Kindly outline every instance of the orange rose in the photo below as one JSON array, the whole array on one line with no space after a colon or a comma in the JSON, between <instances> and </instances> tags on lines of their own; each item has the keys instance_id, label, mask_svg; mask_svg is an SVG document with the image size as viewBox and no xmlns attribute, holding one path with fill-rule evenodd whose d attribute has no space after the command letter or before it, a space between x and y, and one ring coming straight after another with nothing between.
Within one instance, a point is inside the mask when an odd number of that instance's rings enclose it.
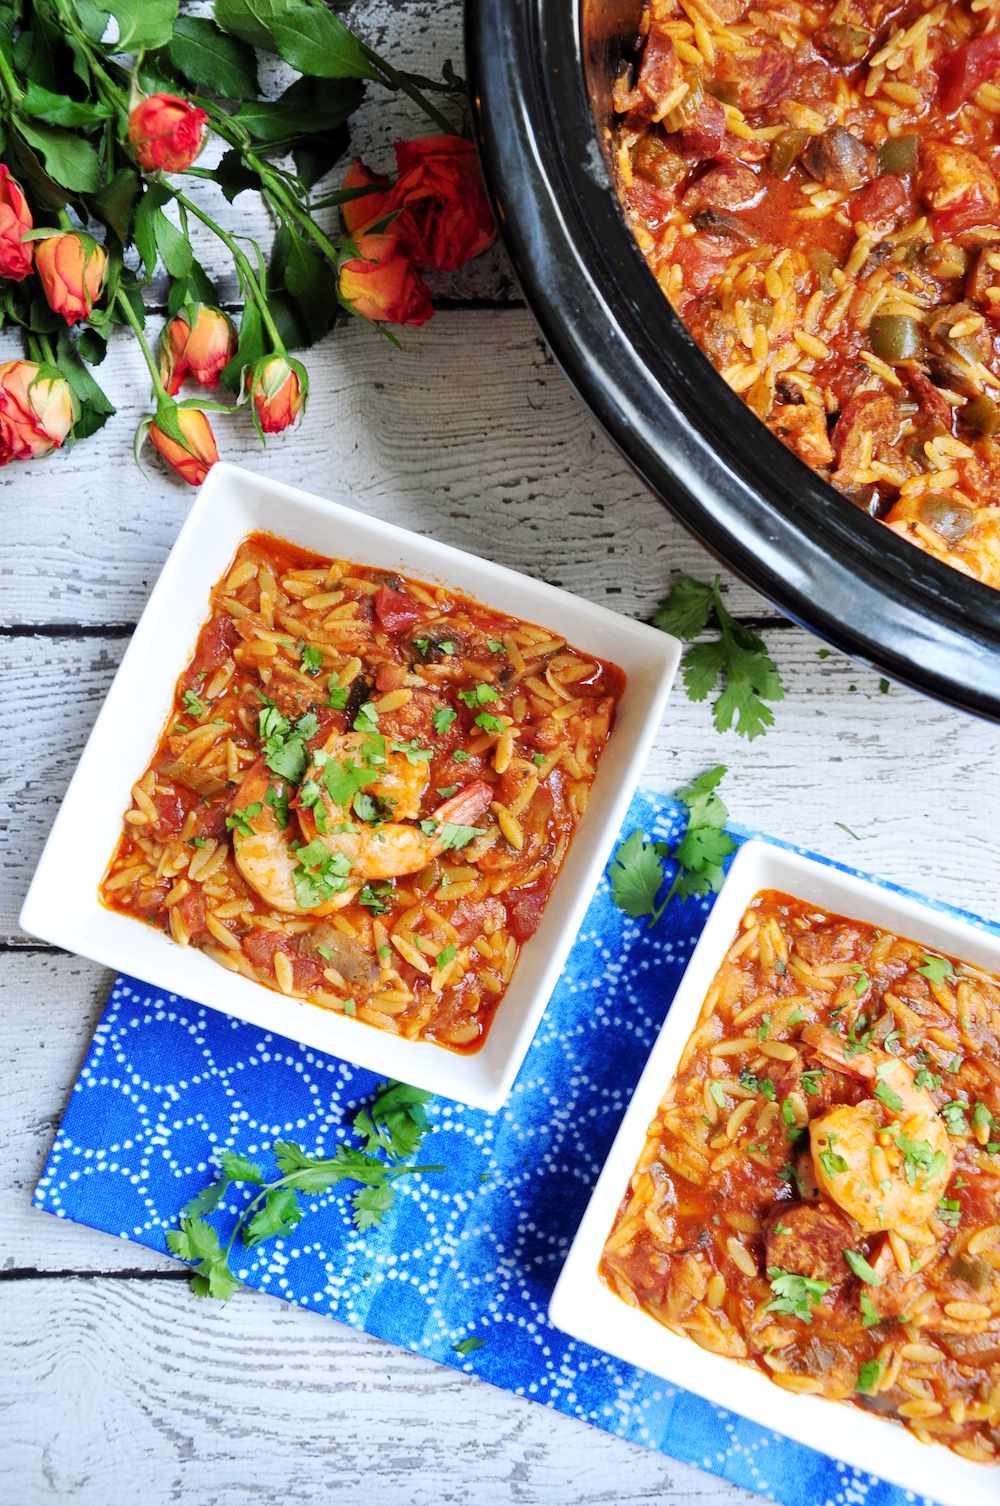
<instances>
[{"instance_id":1,"label":"orange rose","mask_svg":"<svg viewBox=\"0 0 1000 1506\"><path fill-rule=\"evenodd\" d=\"M189 168L199 154L203 144L208 116L201 108L175 95L155 94L140 101L130 112L127 135L136 161L146 171L180 172Z\"/></svg>"},{"instance_id":2,"label":"orange rose","mask_svg":"<svg viewBox=\"0 0 1000 1506\"><path fill-rule=\"evenodd\" d=\"M363 232L366 227L383 217L388 209L390 179L373 173L359 158L355 158L344 180L343 186L345 190L357 189L377 185L385 185L385 193L374 192L346 202L341 207L345 226L349 234L353 235L357 232Z\"/></svg>"},{"instance_id":3,"label":"orange rose","mask_svg":"<svg viewBox=\"0 0 1000 1506\"><path fill-rule=\"evenodd\" d=\"M208 305L197 303L184 306L166 325L161 336L160 376L170 395L177 394L182 382L189 373L203 387L216 388L222 371L234 355L237 347L237 335L233 323L222 310Z\"/></svg>"},{"instance_id":4,"label":"orange rose","mask_svg":"<svg viewBox=\"0 0 1000 1506\"><path fill-rule=\"evenodd\" d=\"M14 360L0 364L0 463L39 457L60 446L70 432L74 419L73 399L66 381L56 369L26 360Z\"/></svg>"},{"instance_id":5,"label":"orange rose","mask_svg":"<svg viewBox=\"0 0 1000 1506\"><path fill-rule=\"evenodd\" d=\"M35 263L49 305L54 311L63 315L68 325L89 318L102 287L106 265L105 250L85 233L70 232L50 236L37 243Z\"/></svg>"},{"instance_id":6,"label":"orange rose","mask_svg":"<svg viewBox=\"0 0 1000 1506\"><path fill-rule=\"evenodd\" d=\"M398 237L400 246L416 265L451 271L485 251L496 234L472 142L455 136L439 136L394 144L399 177L391 193L388 208L401 210L391 226L391 232Z\"/></svg>"},{"instance_id":7,"label":"orange rose","mask_svg":"<svg viewBox=\"0 0 1000 1506\"><path fill-rule=\"evenodd\" d=\"M152 444L174 470L191 485L201 485L211 467L219 458L213 432L205 414L198 409L174 408L182 437L183 443L165 433L154 419L149 428L149 437Z\"/></svg>"},{"instance_id":8,"label":"orange rose","mask_svg":"<svg viewBox=\"0 0 1000 1506\"><path fill-rule=\"evenodd\" d=\"M19 185L5 166L0 165L0 277L19 282L31 272L34 244L21 238L33 228L32 215Z\"/></svg>"},{"instance_id":9,"label":"orange rose","mask_svg":"<svg viewBox=\"0 0 1000 1506\"><path fill-rule=\"evenodd\" d=\"M341 267L338 292L355 313L372 320L403 324L420 325L433 315L430 294L407 257L399 251L396 237L389 235L365 235L355 240L361 259L350 260Z\"/></svg>"},{"instance_id":10,"label":"orange rose","mask_svg":"<svg viewBox=\"0 0 1000 1506\"><path fill-rule=\"evenodd\" d=\"M305 369L300 363L283 355L273 354L256 364L249 380L249 395L255 406L261 430L265 433L278 433L294 422L303 410L308 392L308 384Z\"/></svg>"}]
</instances>

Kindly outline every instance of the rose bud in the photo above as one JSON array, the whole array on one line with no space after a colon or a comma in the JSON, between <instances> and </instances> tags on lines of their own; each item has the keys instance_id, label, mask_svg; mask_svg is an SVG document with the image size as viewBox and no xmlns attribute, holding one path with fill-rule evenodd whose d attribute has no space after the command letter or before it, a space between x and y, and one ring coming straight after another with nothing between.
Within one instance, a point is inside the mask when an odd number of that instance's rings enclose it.
<instances>
[{"instance_id":1,"label":"rose bud","mask_svg":"<svg viewBox=\"0 0 1000 1506\"><path fill-rule=\"evenodd\" d=\"M390 229L399 238L400 246L416 265L452 271L483 252L495 237L495 228L472 142L456 136L441 136L394 144L399 176L390 196L388 208L401 210Z\"/></svg>"},{"instance_id":2,"label":"rose bud","mask_svg":"<svg viewBox=\"0 0 1000 1506\"><path fill-rule=\"evenodd\" d=\"M0 364L0 451L3 455L3 463L10 459L20 460L39 457L60 446L70 432L74 419L73 399L67 382L55 368L42 366L31 360L13 360Z\"/></svg>"},{"instance_id":3,"label":"rose bud","mask_svg":"<svg viewBox=\"0 0 1000 1506\"><path fill-rule=\"evenodd\" d=\"M69 325L90 317L94 304L100 293L106 268L106 255L104 249L88 235L76 231L47 237L37 244L35 263L49 305L54 311L63 315Z\"/></svg>"},{"instance_id":4,"label":"rose bud","mask_svg":"<svg viewBox=\"0 0 1000 1506\"><path fill-rule=\"evenodd\" d=\"M372 320L403 324L420 325L433 315L430 294L407 257L400 252L395 236L386 235L366 235L357 239L356 245L362 259L349 260L340 268L339 291L345 303L357 314Z\"/></svg>"},{"instance_id":5,"label":"rose bud","mask_svg":"<svg viewBox=\"0 0 1000 1506\"><path fill-rule=\"evenodd\" d=\"M32 241L23 241L22 237L33 229L32 216L20 186L5 166L0 165L0 277L20 282L30 273L34 248Z\"/></svg>"},{"instance_id":6,"label":"rose bud","mask_svg":"<svg viewBox=\"0 0 1000 1506\"><path fill-rule=\"evenodd\" d=\"M154 94L141 100L130 112L128 127L128 137L135 160L146 171L181 172L189 168L199 154L204 142L208 116L202 109L176 95Z\"/></svg>"},{"instance_id":7,"label":"rose bud","mask_svg":"<svg viewBox=\"0 0 1000 1506\"><path fill-rule=\"evenodd\" d=\"M308 381L305 369L299 362L285 355L273 354L256 363L250 376L248 392L254 404L260 428L264 433L278 433L295 422L303 410L308 393Z\"/></svg>"},{"instance_id":8,"label":"rose bud","mask_svg":"<svg viewBox=\"0 0 1000 1506\"><path fill-rule=\"evenodd\" d=\"M222 310L208 305L197 303L185 305L166 325L161 336L160 376L169 394L176 394L188 373L203 387L216 388L220 374L235 354L238 342L234 324Z\"/></svg>"},{"instance_id":9,"label":"rose bud","mask_svg":"<svg viewBox=\"0 0 1000 1506\"><path fill-rule=\"evenodd\" d=\"M149 437L152 444L174 470L191 485L200 485L205 479L210 468L219 458L212 429L205 414L198 409L176 408L175 413L183 439L183 443L165 433L154 419L149 428Z\"/></svg>"},{"instance_id":10,"label":"rose bud","mask_svg":"<svg viewBox=\"0 0 1000 1506\"><path fill-rule=\"evenodd\" d=\"M361 233L371 224L383 217L387 211L390 182L389 178L372 172L359 158L355 158L343 182L343 189L350 190L385 185L385 192L373 192L345 202L341 207L344 224L349 234Z\"/></svg>"}]
</instances>

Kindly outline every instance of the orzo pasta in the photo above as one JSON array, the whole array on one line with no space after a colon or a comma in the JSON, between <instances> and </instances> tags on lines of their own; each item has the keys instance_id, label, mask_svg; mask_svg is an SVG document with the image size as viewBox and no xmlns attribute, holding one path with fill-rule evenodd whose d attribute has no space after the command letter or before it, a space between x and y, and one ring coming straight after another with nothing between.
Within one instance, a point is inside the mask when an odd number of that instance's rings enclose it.
<instances>
[{"instance_id":1,"label":"orzo pasta","mask_svg":"<svg viewBox=\"0 0 1000 1506\"><path fill-rule=\"evenodd\" d=\"M482 1045L525 942L536 928L583 811L626 679L616 666L573 649L558 633L514 619L446 589L347 562L321 558L267 535L247 538L214 590L192 661L177 683L170 724L132 795L121 837L100 888L105 905L159 927L181 945L197 946L221 965L278 991L393 1032L471 1053Z\"/></svg>"},{"instance_id":2,"label":"orzo pasta","mask_svg":"<svg viewBox=\"0 0 1000 1506\"><path fill-rule=\"evenodd\" d=\"M922 549L993 586L1000 586L1000 14L996 0L815 0L647 0L636 59L617 82L615 159L620 194L645 257L667 296L716 369L779 438L856 504Z\"/></svg>"},{"instance_id":3,"label":"orzo pasta","mask_svg":"<svg viewBox=\"0 0 1000 1506\"><path fill-rule=\"evenodd\" d=\"M761 1370L784 1389L851 1403L906 1426L925 1442L944 1442L969 1460L996 1464L1000 1451L1000 980L867 924L820 912L788 895L765 891L755 897L704 1001L698 1022L658 1109L603 1251L600 1274L612 1291L704 1348Z\"/></svg>"}]
</instances>

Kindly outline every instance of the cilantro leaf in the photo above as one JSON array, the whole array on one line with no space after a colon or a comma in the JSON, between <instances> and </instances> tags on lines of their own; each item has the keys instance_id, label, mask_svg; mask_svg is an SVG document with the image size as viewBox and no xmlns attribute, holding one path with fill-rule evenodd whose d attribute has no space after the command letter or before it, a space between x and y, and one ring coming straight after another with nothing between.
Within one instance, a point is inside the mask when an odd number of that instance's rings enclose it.
<instances>
[{"instance_id":1,"label":"cilantro leaf","mask_svg":"<svg viewBox=\"0 0 1000 1506\"><path fill-rule=\"evenodd\" d=\"M366 1187L358 1191L352 1198L353 1214L353 1221L357 1229L362 1232L372 1227L379 1227L384 1214L390 1210L395 1200L395 1194L392 1185L384 1184Z\"/></svg>"},{"instance_id":2,"label":"cilantro leaf","mask_svg":"<svg viewBox=\"0 0 1000 1506\"><path fill-rule=\"evenodd\" d=\"M328 698L326 705L330 708L336 710L345 710L349 697L349 687L340 686L338 673L331 673L327 680Z\"/></svg>"},{"instance_id":3,"label":"cilantro leaf","mask_svg":"<svg viewBox=\"0 0 1000 1506\"><path fill-rule=\"evenodd\" d=\"M456 695L465 705L471 708L491 702L502 699L502 695L500 691L486 682L478 682L475 687L459 690Z\"/></svg>"},{"instance_id":4,"label":"cilantro leaf","mask_svg":"<svg viewBox=\"0 0 1000 1506\"><path fill-rule=\"evenodd\" d=\"M880 1102L891 1114L898 1114L902 1112L903 1102L900 1096L890 1086L884 1079L877 1082L874 1092L874 1098Z\"/></svg>"},{"instance_id":5,"label":"cilantro leaf","mask_svg":"<svg viewBox=\"0 0 1000 1506\"><path fill-rule=\"evenodd\" d=\"M880 1317L873 1305L866 1291L862 1291L860 1295L860 1308L862 1315L862 1328L868 1328L877 1324L881 1321Z\"/></svg>"},{"instance_id":6,"label":"cilantro leaf","mask_svg":"<svg viewBox=\"0 0 1000 1506\"><path fill-rule=\"evenodd\" d=\"M941 1085L942 1079L940 1075L930 1073L925 1067L921 1067L914 1080L915 1084L918 1088L926 1088L930 1090L935 1091L939 1089Z\"/></svg>"},{"instance_id":7,"label":"cilantro leaf","mask_svg":"<svg viewBox=\"0 0 1000 1506\"><path fill-rule=\"evenodd\" d=\"M390 747L393 752L404 754L410 766L417 766L422 763L429 763L434 756L432 749L425 749L420 746L418 739L414 737L407 743L394 741L390 742Z\"/></svg>"},{"instance_id":8,"label":"cilantro leaf","mask_svg":"<svg viewBox=\"0 0 1000 1506\"><path fill-rule=\"evenodd\" d=\"M848 1164L845 1159L832 1150L827 1150L820 1153L820 1160L827 1174L831 1178L848 1171Z\"/></svg>"},{"instance_id":9,"label":"cilantro leaf","mask_svg":"<svg viewBox=\"0 0 1000 1506\"><path fill-rule=\"evenodd\" d=\"M168 1231L166 1237L167 1246L171 1253L194 1266L192 1288L197 1296L213 1296L226 1303L242 1284L231 1274L225 1252L220 1246L218 1236L214 1228L201 1218L182 1217L179 1229Z\"/></svg>"},{"instance_id":10,"label":"cilantro leaf","mask_svg":"<svg viewBox=\"0 0 1000 1506\"><path fill-rule=\"evenodd\" d=\"M853 1274L865 1284L876 1287L882 1285L882 1280L860 1253L850 1249L845 1249L843 1253L846 1262Z\"/></svg>"},{"instance_id":11,"label":"cilantro leaf","mask_svg":"<svg viewBox=\"0 0 1000 1506\"><path fill-rule=\"evenodd\" d=\"M811 1306L819 1307L821 1300L832 1284L809 1277L783 1271L780 1267L769 1267L767 1273L774 1297L764 1310L793 1316L808 1324L812 1322Z\"/></svg>"},{"instance_id":12,"label":"cilantro leaf","mask_svg":"<svg viewBox=\"0 0 1000 1506\"><path fill-rule=\"evenodd\" d=\"M358 897L358 903L367 908L374 915L379 915L387 913L392 909L391 904L385 903L384 897L392 893L392 883L385 883L378 885L365 884L362 888Z\"/></svg>"},{"instance_id":13,"label":"cilantro leaf","mask_svg":"<svg viewBox=\"0 0 1000 1506\"><path fill-rule=\"evenodd\" d=\"M268 1192L264 1204L253 1216L242 1232L242 1239L245 1247L252 1248L268 1239L290 1233L304 1216L294 1188L282 1187Z\"/></svg>"},{"instance_id":14,"label":"cilantro leaf","mask_svg":"<svg viewBox=\"0 0 1000 1506\"><path fill-rule=\"evenodd\" d=\"M942 1199L938 1201L936 1212L938 1219L956 1229L961 1221L961 1206L958 1200Z\"/></svg>"},{"instance_id":15,"label":"cilantro leaf","mask_svg":"<svg viewBox=\"0 0 1000 1506\"><path fill-rule=\"evenodd\" d=\"M923 954L922 959L924 965L917 968L917 972L939 987L943 986L946 978L954 975L954 967L948 959L927 954Z\"/></svg>"},{"instance_id":16,"label":"cilantro leaf","mask_svg":"<svg viewBox=\"0 0 1000 1506\"><path fill-rule=\"evenodd\" d=\"M359 708L353 724L353 730L365 734L376 734L378 727L378 714L374 703L369 701L362 704Z\"/></svg>"},{"instance_id":17,"label":"cilantro leaf","mask_svg":"<svg viewBox=\"0 0 1000 1506\"><path fill-rule=\"evenodd\" d=\"M736 733L751 740L773 725L773 714L765 702L777 702L785 697L781 679L761 638L734 620L721 601L719 575L710 587L687 577L677 583L653 619L654 625L685 639L694 638L710 625L718 626L720 637L713 642L698 644L688 649L682 661L683 678L690 701L703 701L724 681L713 707L713 722L719 732L727 731L735 724Z\"/></svg>"},{"instance_id":18,"label":"cilantro leaf","mask_svg":"<svg viewBox=\"0 0 1000 1506\"><path fill-rule=\"evenodd\" d=\"M444 799L448 799L458 792L459 786L456 784L436 788L436 793Z\"/></svg>"},{"instance_id":19,"label":"cilantro leaf","mask_svg":"<svg viewBox=\"0 0 1000 1506\"><path fill-rule=\"evenodd\" d=\"M802 1072L800 1076L800 1083L807 1095L817 1096L819 1092L819 1079L826 1075L824 1069L820 1068Z\"/></svg>"},{"instance_id":20,"label":"cilantro leaf","mask_svg":"<svg viewBox=\"0 0 1000 1506\"><path fill-rule=\"evenodd\" d=\"M219 1157L224 1178L228 1181L263 1185L264 1177L262 1168L256 1163L251 1161L245 1156L229 1150L223 1150Z\"/></svg>"},{"instance_id":21,"label":"cilantro leaf","mask_svg":"<svg viewBox=\"0 0 1000 1506\"><path fill-rule=\"evenodd\" d=\"M438 839L440 846L440 851L456 850L465 846L477 837L483 835L483 829L479 829L458 823L447 822L441 827Z\"/></svg>"},{"instance_id":22,"label":"cilantro leaf","mask_svg":"<svg viewBox=\"0 0 1000 1506\"><path fill-rule=\"evenodd\" d=\"M394 1080L379 1084L376 1099L369 1110L363 1110L353 1119L356 1133L367 1136L366 1150L370 1153L376 1148L382 1148L397 1160L405 1160L416 1151L429 1127L424 1107L432 1097L431 1093Z\"/></svg>"},{"instance_id":23,"label":"cilantro leaf","mask_svg":"<svg viewBox=\"0 0 1000 1506\"><path fill-rule=\"evenodd\" d=\"M457 950L454 943L450 943L435 956L435 966L437 970L440 970L453 960L457 954Z\"/></svg>"},{"instance_id":24,"label":"cilantro leaf","mask_svg":"<svg viewBox=\"0 0 1000 1506\"><path fill-rule=\"evenodd\" d=\"M684 641L695 638L707 627L712 615L713 603L713 588L688 576L684 576L672 586L668 596L660 606L652 620L655 627Z\"/></svg>"},{"instance_id":25,"label":"cilantro leaf","mask_svg":"<svg viewBox=\"0 0 1000 1506\"><path fill-rule=\"evenodd\" d=\"M493 638L487 638L487 646L491 653L499 653L504 651L504 646L502 642Z\"/></svg>"},{"instance_id":26,"label":"cilantro leaf","mask_svg":"<svg viewBox=\"0 0 1000 1506\"><path fill-rule=\"evenodd\" d=\"M450 707L435 707L432 718L435 733L440 736L444 734L452 723L457 719L457 713Z\"/></svg>"},{"instance_id":27,"label":"cilantro leaf","mask_svg":"<svg viewBox=\"0 0 1000 1506\"><path fill-rule=\"evenodd\" d=\"M856 1391L865 1394L870 1394L875 1392L881 1380L884 1370L884 1363L876 1358L862 1364L856 1386Z\"/></svg>"},{"instance_id":28,"label":"cilantro leaf","mask_svg":"<svg viewBox=\"0 0 1000 1506\"><path fill-rule=\"evenodd\" d=\"M242 836L248 838L254 836L254 828L250 823L263 810L262 802L254 802L244 810L238 807L234 807L232 814L226 818L225 822L227 829L236 831Z\"/></svg>"},{"instance_id":29,"label":"cilantro leaf","mask_svg":"<svg viewBox=\"0 0 1000 1506\"><path fill-rule=\"evenodd\" d=\"M289 811L289 801L287 785L283 783L277 785L270 781L265 796L265 804L274 810L277 823L280 829L284 830L288 826L290 818Z\"/></svg>"},{"instance_id":30,"label":"cilantro leaf","mask_svg":"<svg viewBox=\"0 0 1000 1506\"><path fill-rule=\"evenodd\" d=\"M493 714L484 711L479 713L474 719L474 725L491 734L498 734L503 732L505 724Z\"/></svg>"},{"instance_id":31,"label":"cilantro leaf","mask_svg":"<svg viewBox=\"0 0 1000 1506\"><path fill-rule=\"evenodd\" d=\"M615 851L610 868L610 879L613 899L616 906L632 918L656 914L656 897L664 881L663 863L654 843L645 842L640 829L636 829Z\"/></svg>"},{"instance_id":32,"label":"cilantro leaf","mask_svg":"<svg viewBox=\"0 0 1000 1506\"><path fill-rule=\"evenodd\" d=\"M297 646L301 656L301 666L303 671L310 676L316 676L321 672L323 665L323 654L321 649L300 639Z\"/></svg>"},{"instance_id":33,"label":"cilantro leaf","mask_svg":"<svg viewBox=\"0 0 1000 1506\"><path fill-rule=\"evenodd\" d=\"M479 1348L484 1347L486 1340L475 1337L470 1337L452 1346L453 1351L465 1357Z\"/></svg>"},{"instance_id":34,"label":"cilantro leaf","mask_svg":"<svg viewBox=\"0 0 1000 1506\"><path fill-rule=\"evenodd\" d=\"M333 804L345 810L350 806L356 793L377 782L379 774L366 764L357 765L352 758L343 763L329 758L324 766L320 780L328 793Z\"/></svg>"},{"instance_id":35,"label":"cilantro leaf","mask_svg":"<svg viewBox=\"0 0 1000 1506\"><path fill-rule=\"evenodd\" d=\"M954 1100L941 1107L940 1112L945 1121L948 1131L951 1135L958 1136L967 1133L968 1127L965 1116L971 1106L967 1102L960 1100Z\"/></svg>"},{"instance_id":36,"label":"cilantro leaf","mask_svg":"<svg viewBox=\"0 0 1000 1506\"><path fill-rule=\"evenodd\" d=\"M208 703L201 700L193 689L189 689L184 694L182 699L185 712L197 719L204 717L208 709Z\"/></svg>"}]
</instances>

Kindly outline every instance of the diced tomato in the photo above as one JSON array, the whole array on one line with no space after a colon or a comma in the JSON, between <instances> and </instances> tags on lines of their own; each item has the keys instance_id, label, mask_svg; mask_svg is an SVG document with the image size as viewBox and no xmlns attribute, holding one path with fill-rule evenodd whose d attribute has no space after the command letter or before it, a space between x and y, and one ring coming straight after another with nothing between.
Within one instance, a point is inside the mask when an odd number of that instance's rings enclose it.
<instances>
[{"instance_id":1,"label":"diced tomato","mask_svg":"<svg viewBox=\"0 0 1000 1506\"><path fill-rule=\"evenodd\" d=\"M421 613L419 606L412 598L383 584L374 598L375 611L382 626L388 632L399 632L412 625L420 619Z\"/></svg>"},{"instance_id":2,"label":"diced tomato","mask_svg":"<svg viewBox=\"0 0 1000 1506\"><path fill-rule=\"evenodd\" d=\"M673 190L661 190L642 177L636 175L631 186L624 191L628 208L638 215L651 232L659 230L666 224L674 206L676 195Z\"/></svg>"},{"instance_id":3,"label":"diced tomato","mask_svg":"<svg viewBox=\"0 0 1000 1506\"><path fill-rule=\"evenodd\" d=\"M205 670L214 670L227 661L240 638L233 620L227 616L213 617L205 626L199 635L194 658L190 669L196 673Z\"/></svg>"},{"instance_id":4,"label":"diced tomato","mask_svg":"<svg viewBox=\"0 0 1000 1506\"><path fill-rule=\"evenodd\" d=\"M199 887L188 892L179 902L177 907L182 921L189 938L194 939L208 930L205 921L205 899Z\"/></svg>"},{"instance_id":5,"label":"diced tomato","mask_svg":"<svg viewBox=\"0 0 1000 1506\"><path fill-rule=\"evenodd\" d=\"M184 822L185 816L185 810L179 795L175 793L156 793L153 798L158 814L157 835L162 836L168 835L180 830Z\"/></svg>"},{"instance_id":6,"label":"diced tomato","mask_svg":"<svg viewBox=\"0 0 1000 1506\"><path fill-rule=\"evenodd\" d=\"M672 258L681 267L685 286L694 294L703 294L723 272L734 254L732 246L699 234L679 240Z\"/></svg>"},{"instance_id":7,"label":"diced tomato","mask_svg":"<svg viewBox=\"0 0 1000 1506\"><path fill-rule=\"evenodd\" d=\"M959 46L952 54L941 70L939 77L939 102L945 114L953 114L976 93L983 83L989 81L1000 66L1000 32L994 32L989 35L975 38Z\"/></svg>"},{"instance_id":8,"label":"diced tomato","mask_svg":"<svg viewBox=\"0 0 1000 1506\"><path fill-rule=\"evenodd\" d=\"M254 929L243 938L243 950L253 965L263 970L273 970L273 959L275 951L280 950L291 953L291 940L280 933Z\"/></svg>"},{"instance_id":9,"label":"diced tomato","mask_svg":"<svg viewBox=\"0 0 1000 1506\"><path fill-rule=\"evenodd\" d=\"M537 929L550 892L550 884L545 884L522 891L507 907L508 932L520 943L529 939Z\"/></svg>"},{"instance_id":10,"label":"diced tomato","mask_svg":"<svg viewBox=\"0 0 1000 1506\"><path fill-rule=\"evenodd\" d=\"M862 221L872 226L893 218L907 205L908 197L905 185L897 175L887 174L873 180L866 186L854 194L850 202L850 212L853 223Z\"/></svg>"},{"instance_id":11,"label":"diced tomato","mask_svg":"<svg viewBox=\"0 0 1000 1506\"><path fill-rule=\"evenodd\" d=\"M933 222L935 237L946 239L978 226L994 224L997 216L996 206L989 204L977 189L957 202L953 206L934 215Z\"/></svg>"}]
</instances>

